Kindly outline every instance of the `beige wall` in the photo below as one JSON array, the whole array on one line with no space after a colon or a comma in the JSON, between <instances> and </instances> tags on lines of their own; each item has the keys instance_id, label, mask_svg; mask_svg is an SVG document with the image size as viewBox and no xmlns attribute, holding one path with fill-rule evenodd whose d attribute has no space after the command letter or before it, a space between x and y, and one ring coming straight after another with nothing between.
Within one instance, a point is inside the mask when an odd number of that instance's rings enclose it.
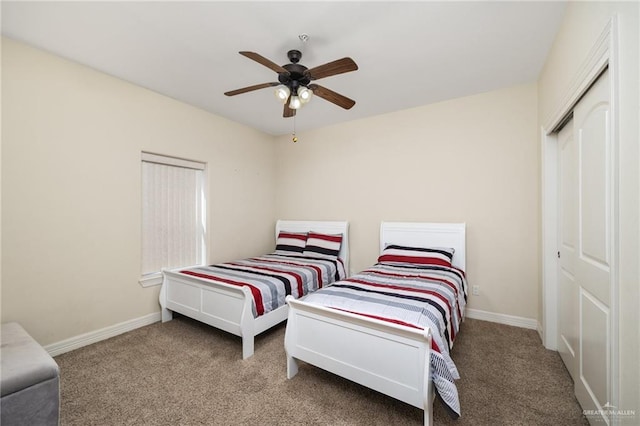
<instances>
[{"instance_id":1,"label":"beige wall","mask_svg":"<svg viewBox=\"0 0 640 426\"><path fill-rule=\"evenodd\" d=\"M277 216L286 218L345 219L350 221L351 270L358 271L374 263L378 255L379 225L382 220L403 221L467 222L467 270L470 283L480 286L481 296L470 296L470 308L530 318L537 316L539 208L539 167L537 135L537 87L533 84L520 86L370 118L299 134L299 142L292 144L290 136L279 137L277 145Z\"/></svg>"},{"instance_id":2,"label":"beige wall","mask_svg":"<svg viewBox=\"0 0 640 426\"><path fill-rule=\"evenodd\" d=\"M2 182L2 321L19 321L44 345L156 312L158 287L144 289L139 286L140 218L140 150L206 161L209 165L210 211L212 223L210 261L222 261L267 251L272 247L274 218L346 219L351 222L352 270L359 270L376 261L380 220L465 221L468 226L468 272L473 284L481 285L481 296L471 296L471 308L532 318L536 317L538 206L538 163L535 140L536 88L531 84L376 117L299 135L300 142L294 145L288 137L277 138L276 150L270 137L160 95L7 39L3 39Z\"/></svg>"},{"instance_id":3,"label":"beige wall","mask_svg":"<svg viewBox=\"0 0 640 426\"><path fill-rule=\"evenodd\" d=\"M275 213L275 178L273 141L271 137L163 96L7 39L2 39L2 322L19 321L40 343L45 345L159 311L158 298L159 287L143 288L137 282L140 272L140 154L143 150L207 162L211 229L209 242L211 262L258 254L272 248Z\"/></svg>"},{"instance_id":4,"label":"beige wall","mask_svg":"<svg viewBox=\"0 0 640 426\"><path fill-rule=\"evenodd\" d=\"M630 419L631 424L636 424L640 418L640 322L639 308L640 304L640 232L639 228L640 206L640 151L638 146L639 134L640 89L639 85L640 65L640 4L636 2L570 2L567 8L565 17L539 80L539 108L540 126L560 109L563 96L567 94L590 50L613 15L618 16L620 45L619 56L619 165L619 239L618 252L619 282L620 400L617 406L623 410L635 410L636 416Z\"/></svg>"}]
</instances>

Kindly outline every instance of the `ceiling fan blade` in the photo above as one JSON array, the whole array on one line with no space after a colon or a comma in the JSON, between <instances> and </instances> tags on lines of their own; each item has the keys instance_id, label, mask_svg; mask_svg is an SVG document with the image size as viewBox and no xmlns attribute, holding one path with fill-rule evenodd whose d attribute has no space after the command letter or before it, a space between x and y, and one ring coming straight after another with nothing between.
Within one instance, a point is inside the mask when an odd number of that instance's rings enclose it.
<instances>
[{"instance_id":1,"label":"ceiling fan blade","mask_svg":"<svg viewBox=\"0 0 640 426\"><path fill-rule=\"evenodd\" d=\"M289 74L289 71L277 64L259 54L254 52L244 51L240 51L239 53L244 56L257 62L269 68L278 73L284 73Z\"/></svg>"},{"instance_id":2,"label":"ceiling fan blade","mask_svg":"<svg viewBox=\"0 0 640 426\"><path fill-rule=\"evenodd\" d=\"M311 84L307 87L312 90L315 95L335 104L345 109L350 109L355 105L355 101L322 86L315 84Z\"/></svg>"},{"instance_id":3,"label":"ceiling fan blade","mask_svg":"<svg viewBox=\"0 0 640 426\"><path fill-rule=\"evenodd\" d=\"M296 110L289 107L289 100L287 100L287 101L284 105L283 113L283 117L286 118L292 117L296 115Z\"/></svg>"},{"instance_id":4,"label":"ceiling fan blade","mask_svg":"<svg viewBox=\"0 0 640 426\"><path fill-rule=\"evenodd\" d=\"M279 85L281 83L276 82L273 82L269 83L265 83L246 87L223 93L227 96L232 96L252 91L269 87L271 87Z\"/></svg>"},{"instance_id":5,"label":"ceiling fan blade","mask_svg":"<svg viewBox=\"0 0 640 426\"><path fill-rule=\"evenodd\" d=\"M357 65L350 57L346 57L307 70L305 73L311 80L315 80L339 74L354 71L358 69Z\"/></svg>"}]
</instances>

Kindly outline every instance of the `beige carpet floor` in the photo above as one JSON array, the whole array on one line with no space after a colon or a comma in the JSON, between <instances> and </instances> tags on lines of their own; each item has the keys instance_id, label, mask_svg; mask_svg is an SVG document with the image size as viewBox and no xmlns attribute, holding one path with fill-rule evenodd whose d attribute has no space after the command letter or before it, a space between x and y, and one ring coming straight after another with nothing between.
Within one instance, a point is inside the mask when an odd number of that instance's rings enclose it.
<instances>
[{"instance_id":1,"label":"beige carpet floor","mask_svg":"<svg viewBox=\"0 0 640 426\"><path fill-rule=\"evenodd\" d=\"M283 344L285 323L274 328L256 338L256 354L248 360L241 360L241 338L217 330L178 315L172 322L157 323L56 357L61 374L61 425L387 425L421 425L423 411L306 364L301 365L298 375L291 380L286 380L286 362ZM434 405L435 425L588 425L573 394L571 380L557 353L545 349L535 331L468 319L463 324L452 353L462 378L457 382L462 409L462 418L452 421L437 400Z\"/></svg>"}]
</instances>

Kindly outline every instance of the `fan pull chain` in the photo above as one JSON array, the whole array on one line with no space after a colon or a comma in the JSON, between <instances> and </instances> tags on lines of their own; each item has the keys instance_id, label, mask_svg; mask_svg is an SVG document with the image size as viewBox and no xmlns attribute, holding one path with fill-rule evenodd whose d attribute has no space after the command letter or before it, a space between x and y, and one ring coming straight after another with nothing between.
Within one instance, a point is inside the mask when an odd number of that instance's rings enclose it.
<instances>
[{"instance_id":1,"label":"fan pull chain","mask_svg":"<svg viewBox=\"0 0 640 426\"><path fill-rule=\"evenodd\" d=\"M296 117L294 114L293 118L293 122L294 124L293 129L292 140L295 144L298 140L298 139L296 135Z\"/></svg>"}]
</instances>

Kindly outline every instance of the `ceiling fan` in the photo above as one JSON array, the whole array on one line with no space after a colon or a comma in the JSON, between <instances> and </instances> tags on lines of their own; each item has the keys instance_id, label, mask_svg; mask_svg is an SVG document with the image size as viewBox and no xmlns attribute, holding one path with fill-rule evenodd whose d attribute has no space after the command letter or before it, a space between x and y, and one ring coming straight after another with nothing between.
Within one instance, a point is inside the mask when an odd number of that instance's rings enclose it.
<instances>
[{"instance_id":1,"label":"ceiling fan","mask_svg":"<svg viewBox=\"0 0 640 426\"><path fill-rule=\"evenodd\" d=\"M283 117L294 117L297 110L310 100L311 96L315 95L345 109L349 109L355 105L355 101L320 85L310 82L323 78L357 70L358 66L351 58L347 57L340 59L312 68L299 64L302 54L299 50L290 50L287 54L290 63L281 66L257 53L244 51L238 53L261 64L278 73L278 82L263 83L223 93L227 96L232 96L260 89L278 86L276 90L276 97L284 103Z\"/></svg>"}]
</instances>

